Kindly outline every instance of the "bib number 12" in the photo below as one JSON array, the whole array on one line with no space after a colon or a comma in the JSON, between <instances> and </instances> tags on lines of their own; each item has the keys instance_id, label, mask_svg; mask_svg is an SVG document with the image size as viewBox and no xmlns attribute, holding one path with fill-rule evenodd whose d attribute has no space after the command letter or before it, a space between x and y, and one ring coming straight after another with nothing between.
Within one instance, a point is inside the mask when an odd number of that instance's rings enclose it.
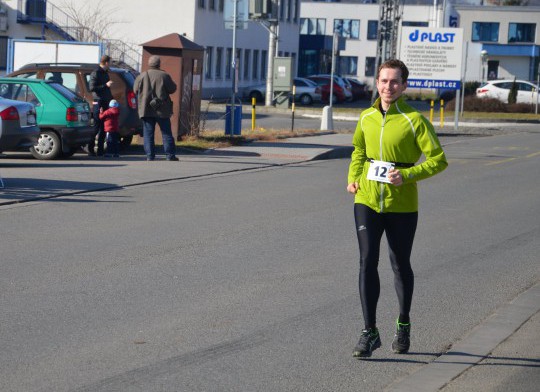
<instances>
[{"instance_id":1,"label":"bib number 12","mask_svg":"<svg viewBox=\"0 0 540 392\"><path fill-rule=\"evenodd\" d=\"M389 171L393 167L392 163L387 162L383 161L372 161L370 165L367 175L367 179L379 182L390 183L388 176Z\"/></svg>"}]
</instances>

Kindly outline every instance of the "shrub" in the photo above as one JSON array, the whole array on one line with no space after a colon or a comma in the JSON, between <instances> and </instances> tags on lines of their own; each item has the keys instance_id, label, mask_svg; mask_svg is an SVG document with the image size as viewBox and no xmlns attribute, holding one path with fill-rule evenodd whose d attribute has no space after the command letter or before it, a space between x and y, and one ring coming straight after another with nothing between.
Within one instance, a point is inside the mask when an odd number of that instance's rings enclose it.
<instances>
[{"instance_id":1,"label":"shrub","mask_svg":"<svg viewBox=\"0 0 540 392\"><path fill-rule=\"evenodd\" d=\"M516 103L518 90L517 85L515 77L508 95L508 103L510 104L514 104Z\"/></svg>"},{"instance_id":2,"label":"shrub","mask_svg":"<svg viewBox=\"0 0 540 392\"><path fill-rule=\"evenodd\" d=\"M479 98L475 96L465 96L464 103L464 107L465 111L482 112L518 113L534 113L535 109L535 105L521 103L507 104L493 98ZM448 111L455 111L455 99L448 102L445 107Z\"/></svg>"}]
</instances>

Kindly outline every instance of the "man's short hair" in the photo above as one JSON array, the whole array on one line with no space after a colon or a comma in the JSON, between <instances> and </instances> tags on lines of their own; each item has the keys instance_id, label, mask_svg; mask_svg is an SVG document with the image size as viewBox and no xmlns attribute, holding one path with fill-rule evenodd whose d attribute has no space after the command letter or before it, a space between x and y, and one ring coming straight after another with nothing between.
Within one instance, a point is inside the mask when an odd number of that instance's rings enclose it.
<instances>
[{"instance_id":1,"label":"man's short hair","mask_svg":"<svg viewBox=\"0 0 540 392\"><path fill-rule=\"evenodd\" d=\"M402 81L403 83L407 82L409 74L409 71L407 67L401 60L395 59L390 59L381 64L378 69L376 78L378 81L381 70L386 68L395 69L400 69L401 71L401 75Z\"/></svg>"},{"instance_id":2,"label":"man's short hair","mask_svg":"<svg viewBox=\"0 0 540 392\"><path fill-rule=\"evenodd\" d=\"M111 59L110 56L106 55L104 55L101 57L100 64L103 65L106 63L110 62Z\"/></svg>"}]
</instances>

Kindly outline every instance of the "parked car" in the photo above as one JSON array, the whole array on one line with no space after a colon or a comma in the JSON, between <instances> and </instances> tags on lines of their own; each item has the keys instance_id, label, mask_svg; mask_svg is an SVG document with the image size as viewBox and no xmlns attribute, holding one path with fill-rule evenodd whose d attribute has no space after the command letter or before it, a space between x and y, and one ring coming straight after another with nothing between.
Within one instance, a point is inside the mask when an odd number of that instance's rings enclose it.
<instances>
[{"instance_id":1,"label":"parked car","mask_svg":"<svg viewBox=\"0 0 540 392\"><path fill-rule=\"evenodd\" d=\"M36 123L36 113L34 105L30 103L7 99L0 98L0 152L5 151L10 151L27 150L37 143L40 132L39 128Z\"/></svg>"},{"instance_id":2,"label":"parked car","mask_svg":"<svg viewBox=\"0 0 540 392\"><path fill-rule=\"evenodd\" d=\"M513 84L514 80L491 80L480 86L476 91L476 96L480 98L495 98L503 102L508 103L508 96ZM527 81L520 80L516 80L518 91L516 99L516 103L525 103L532 104L537 102L538 86Z\"/></svg>"},{"instance_id":3,"label":"parked car","mask_svg":"<svg viewBox=\"0 0 540 392\"><path fill-rule=\"evenodd\" d=\"M90 122L90 108L85 99L58 83L34 79L12 78L0 78L0 97L31 103L35 108L40 133L38 141L30 150L33 156L38 159L50 160L61 156L66 157L73 155L80 147L87 144L95 134Z\"/></svg>"},{"instance_id":4,"label":"parked car","mask_svg":"<svg viewBox=\"0 0 540 392\"><path fill-rule=\"evenodd\" d=\"M308 79L316 83L321 89L321 97L323 102L329 102L330 90L330 77L322 76L309 76ZM345 87L341 85L334 79L333 92L333 98L332 103L339 103L348 100L349 95L347 95ZM350 96L352 99L352 94Z\"/></svg>"},{"instance_id":5,"label":"parked car","mask_svg":"<svg viewBox=\"0 0 540 392\"><path fill-rule=\"evenodd\" d=\"M364 99L370 98L372 96L371 95L366 84L359 81L359 80L352 78L345 78L345 80L349 82L352 88L351 93L352 91L352 96L353 100Z\"/></svg>"},{"instance_id":6,"label":"parked car","mask_svg":"<svg viewBox=\"0 0 540 392\"><path fill-rule=\"evenodd\" d=\"M294 78L293 82L296 87L295 101L307 106L317 102L321 101L321 91L317 84L308 79L302 78ZM258 103L264 101L266 94L266 83L248 87L244 91L244 96L250 99L255 98Z\"/></svg>"},{"instance_id":7,"label":"parked car","mask_svg":"<svg viewBox=\"0 0 540 392\"><path fill-rule=\"evenodd\" d=\"M75 63L71 64L41 63L36 64L28 64L9 75L25 78L34 78L54 81L63 85L78 94L84 97L92 109L93 100L92 93L89 89L89 82L91 73L98 67L98 64ZM120 103L120 116L119 121L121 141L122 146L126 146L130 144L135 134L142 134L142 124L139 118L137 108L137 98L133 90L133 86L136 75L133 71L122 68L110 67L109 74L112 81L111 91L114 99Z\"/></svg>"},{"instance_id":8,"label":"parked car","mask_svg":"<svg viewBox=\"0 0 540 392\"><path fill-rule=\"evenodd\" d=\"M352 101L353 98L352 93L352 87L350 83L344 78L338 75L334 74L334 81L343 89L343 93L346 101ZM331 76L330 74L320 74L318 75L312 75L307 77L308 79L316 81L319 84L314 78L325 78L329 80Z\"/></svg>"}]
</instances>

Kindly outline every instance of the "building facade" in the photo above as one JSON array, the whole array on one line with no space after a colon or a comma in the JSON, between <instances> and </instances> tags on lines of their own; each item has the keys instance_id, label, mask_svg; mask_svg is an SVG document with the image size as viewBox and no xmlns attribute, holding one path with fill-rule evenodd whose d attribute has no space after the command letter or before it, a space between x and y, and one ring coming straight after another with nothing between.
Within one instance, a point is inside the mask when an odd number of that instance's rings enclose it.
<instances>
[{"instance_id":1,"label":"building facade","mask_svg":"<svg viewBox=\"0 0 540 392\"><path fill-rule=\"evenodd\" d=\"M457 2L449 1L418 1L403 1L400 26L443 27L461 27L464 32L464 56L465 81L480 81L484 79L513 78L535 80L538 70L538 65L540 38L537 33L540 22L540 6L514 6L474 5L475 1ZM348 0L323 2L311 0L304 0L302 4L298 74L303 77L312 74L330 72L332 36L334 32L345 39L345 48L340 50L336 63L336 72L343 75L352 76L370 85L374 82L377 47L377 32L379 21L379 4L373 4L364 0Z\"/></svg>"}]
</instances>

